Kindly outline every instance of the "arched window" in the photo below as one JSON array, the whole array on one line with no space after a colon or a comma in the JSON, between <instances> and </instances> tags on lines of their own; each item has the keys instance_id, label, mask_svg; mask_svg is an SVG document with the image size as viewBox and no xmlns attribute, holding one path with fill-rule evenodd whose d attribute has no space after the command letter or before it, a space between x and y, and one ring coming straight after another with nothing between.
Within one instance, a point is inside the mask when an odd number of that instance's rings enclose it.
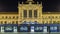
<instances>
[{"instance_id":1,"label":"arched window","mask_svg":"<svg viewBox=\"0 0 60 34\"><path fill-rule=\"evenodd\" d=\"M18 24L18 21L16 21L16 24Z\"/></svg>"},{"instance_id":2,"label":"arched window","mask_svg":"<svg viewBox=\"0 0 60 34\"><path fill-rule=\"evenodd\" d=\"M33 21L36 22L38 21Z\"/></svg>"},{"instance_id":3,"label":"arched window","mask_svg":"<svg viewBox=\"0 0 60 34\"><path fill-rule=\"evenodd\" d=\"M36 21L33 22L36 24L38 24L38 22Z\"/></svg>"},{"instance_id":4,"label":"arched window","mask_svg":"<svg viewBox=\"0 0 60 34\"><path fill-rule=\"evenodd\" d=\"M14 24L14 21L12 21L12 24Z\"/></svg>"},{"instance_id":5,"label":"arched window","mask_svg":"<svg viewBox=\"0 0 60 34\"><path fill-rule=\"evenodd\" d=\"M9 16L9 19L11 19L11 16Z\"/></svg>"},{"instance_id":6,"label":"arched window","mask_svg":"<svg viewBox=\"0 0 60 34\"><path fill-rule=\"evenodd\" d=\"M58 16L55 16L55 18L58 18Z\"/></svg>"},{"instance_id":7,"label":"arched window","mask_svg":"<svg viewBox=\"0 0 60 34\"><path fill-rule=\"evenodd\" d=\"M7 21L3 22L6 24L7 24Z\"/></svg>"},{"instance_id":8,"label":"arched window","mask_svg":"<svg viewBox=\"0 0 60 34\"><path fill-rule=\"evenodd\" d=\"M13 16L13 19L15 19L15 16Z\"/></svg>"},{"instance_id":9,"label":"arched window","mask_svg":"<svg viewBox=\"0 0 60 34\"><path fill-rule=\"evenodd\" d=\"M51 17L54 19L54 16Z\"/></svg>"},{"instance_id":10,"label":"arched window","mask_svg":"<svg viewBox=\"0 0 60 34\"><path fill-rule=\"evenodd\" d=\"M16 19L18 19L18 16L16 16Z\"/></svg>"},{"instance_id":11,"label":"arched window","mask_svg":"<svg viewBox=\"0 0 60 34\"><path fill-rule=\"evenodd\" d=\"M2 19L4 19L4 16L2 16Z\"/></svg>"},{"instance_id":12,"label":"arched window","mask_svg":"<svg viewBox=\"0 0 60 34\"><path fill-rule=\"evenodd\" d=\"M50 16L47 17L50 19Z\"/></svg>"},{"instance_id":13,"label":"arched window","mask_svg":"<svg viewBox=\"0 0 60 34\"><path fill-rule=\"evenodd\" d=\"M5 16L6 19L9 17Z\"/></svg>"}]
</instances>

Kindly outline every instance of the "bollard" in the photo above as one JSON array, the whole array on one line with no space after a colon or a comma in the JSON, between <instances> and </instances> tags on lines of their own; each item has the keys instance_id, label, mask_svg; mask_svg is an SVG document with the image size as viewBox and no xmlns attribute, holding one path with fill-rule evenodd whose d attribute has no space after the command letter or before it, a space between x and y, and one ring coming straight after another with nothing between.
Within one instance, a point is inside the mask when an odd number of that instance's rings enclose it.
<instances>
[{"instance_id":1,"label":"bollard","mask_svg":"<svg viewBox=\"0 0 60 34\"><path fill-rule=\"evenodd\" d=\"M17 26L14 26L13 29L14 29L14 33L17 33Z\"/></svg>"},{"instance_id":2,"label":"bollard","mask_svg":"<svg viewBox=\"0 0 60 34\"><path fill-rule=\"evenodd\" d=\"M47 33L47 26L44 26L43 31L43 33Z\"/></svg>"},{"instance_id":3,"label":"bollard","mask_svg":"<svg viewBox=\"0 0 60 34\"><path fill-rule=\"evenodd\" d=\"M1 26L1 31L3 34L4 30L4 26Z\"/></svg>"},{"instance_id":4,"label":"bollard","mask_svg":"<svg viewBox=\"0 0 60 34\"><path fill-rule=\"evenodd\" d=\"M34 26L31 26L31 32L34 32Z\"/></svg>"}]
</instances>

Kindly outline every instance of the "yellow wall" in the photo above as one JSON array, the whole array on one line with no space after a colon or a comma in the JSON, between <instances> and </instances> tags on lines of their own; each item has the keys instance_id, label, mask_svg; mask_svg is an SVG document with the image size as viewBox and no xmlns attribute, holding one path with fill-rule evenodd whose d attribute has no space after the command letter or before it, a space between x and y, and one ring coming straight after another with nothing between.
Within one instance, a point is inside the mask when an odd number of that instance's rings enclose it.
<instances>
[{"instance_id":1,"label":"yellow wall","mask_svg":"<svg viewBox=\"0 0 60 34\"><path fill-rule=\"evenodd\" d=\"M48 12L49 13L42 13L42 7L43 9L42 4L43 3L39 4L31 4L31 2L28 3L30 4L22 4L18 3L18 13L16 14L17 13L13 14L15 13L11 14L8 14L4 13L6 14L1 13L0 16L0 24L3 23L4 25L6 20L7 24L10 24L8 23L12 24L14 22L15 25L17 21L18 24L22 24L24 21L31 22L29 21L33 22L36 21L41 24L45 23L43 24L48 23L46 24L55 23L60 23L60 13L58 14L59 13L54 14L56 13L52 13L52 14ZM36 18L32 17L31 19L30 17L24 18L23 15L23 11L26 10L27 10L28 13L27 14L29 14L29 10L32 10L33 17L35 15L33 14L35 9L36 10L37 9L37 13L38 17ZM28 16L30 15L26 15ZM7 19L6 17L7 15ZM10 17L12 18L9 18ZM13 19L13 17L14 17L14 18ZM17 17L18 17L18 18L17 19Z\"/></svg>"},{"instance_id":2,"label":"yellow wall","mask_svg":"<svg viewBox=\"0 0 60 34\"><path fill-rule=\"evenodd\" d=\"M10 23L11 23L11 25L13 20L16 24L16 20L17 22L18 20L17 16L18 18L18 14L0 14L0 25L2 21L4 25L6 20L7 24Z\"/></svg>"},{"instance_id":3,"label":"yellow wall","mask_svg":"<svg viewBox=\"0 0 60 34\"><path fill-rule=\"evenodd\" d=\"M60 14L43 14L43 17L42 15L43 19L42 17L43 21L46 23L53 23L57 22L55 23L60 23ZM47 21L48 21L49 22L47 22ZM52 22L50 22L50 21L51 21ZM54 21L55 21L56 22L54 22Z\"/></svg>"},{"instance_id":4,"label":"yellow wall","mask_svg":"<svg viewBox=\"0 0 60 34\"><path fill-rule=\"evenodd\" d=\"M18 11L19 9L19 18L21 19L18 19L22 22L21 23L25 21L29 22L29 21L33 22L36 21L41 22L42 20L41 21L42 15L42 3L40 4L34 4L28 3L30 4L18 4L18 9L19 7ZM32 10L33 12L32 13L34 17L34 9L35 10L39 11L38 12L37 15L38 13L38 17L36 18L33 17L31 18L28 17L26 18L23 17L23 11L26 10L27 10L28 13L27 14L29 17L29 10Z\"/></svg>"}]
</instances>

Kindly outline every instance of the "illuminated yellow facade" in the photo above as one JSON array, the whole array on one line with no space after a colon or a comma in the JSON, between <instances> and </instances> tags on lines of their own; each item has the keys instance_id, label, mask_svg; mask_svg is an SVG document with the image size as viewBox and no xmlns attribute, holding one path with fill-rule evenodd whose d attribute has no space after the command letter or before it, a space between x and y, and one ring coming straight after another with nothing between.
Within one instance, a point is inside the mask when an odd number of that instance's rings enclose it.
<instances>
[{"instance_id":1,"label":"illuminated yellow facade","mask_svg":"<svg viewBox=\"0 0 60 34\"><path fill-rule=\"evenodd\" d=\"M35 2L31 0L28 0L25 2L29 4L24 4L22 1L22 4L18 3L18 13L14 13L10 14L10 12L8 15L8 11L6 14L5 12L0 14L0 24L21 24L25 21L28 22L32 21L30 22L35 22L36 21L41 24L45 24L56 23L60 23L60 13L58 12L54 13L56 12L42 12L42 7L43 9L42 2L39 4L37 1L37 4L31 4Z\"/></svg>"}]
</instances>

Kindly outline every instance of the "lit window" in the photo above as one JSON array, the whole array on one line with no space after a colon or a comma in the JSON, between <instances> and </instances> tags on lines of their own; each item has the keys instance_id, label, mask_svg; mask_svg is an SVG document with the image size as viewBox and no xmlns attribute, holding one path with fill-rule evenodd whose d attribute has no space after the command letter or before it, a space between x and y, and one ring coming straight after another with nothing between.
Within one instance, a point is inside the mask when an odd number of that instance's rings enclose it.
<instances>
[{"instance_id":1,"label":"lit window","mask_svg":"<svg viewBox=\"0 0 60 34\"><path fill-rule=\"evenodd\" d=\"M57 26L56 27L55 25L54 30L57 30Z\"/></svg>"},{"instance_id":2,"label":"lit window","mask_svg":"<svg viewBox=\"0 0 60 34\"><path fill-rule=\"evenodd\" d=\"M37 31L42 30L44 29L40 26L35 26L35 30Z\"/></svg>"},{"instance_id":3,"label":"lit window","mask_svg":"<svg viewBox=\"0 0 60 34\"><path fill-rule=\"evenodd\" d=\"M50 30L57 30L57 26L52 27L54 26L52 26L51 25Z\"/></svg>"},{"instance_id":4,"label":"lit window","mask_svg":"<svg viewBox=\"0 0 60 34\"><path fill-rule=\"evenodd\" d=\"M54 30L54 27L50 27L50 30Z\"/></svg>"},{"instance_id":5,"label":"lit window","mask_svg":"<svg viewBox=\"0 0 60 34\"><path fill-rule=\"evenodd\" d=\"M28 31L28 27L26 26L21 26L20 29L20 31Z\"/></svg>"}]
</instances>

